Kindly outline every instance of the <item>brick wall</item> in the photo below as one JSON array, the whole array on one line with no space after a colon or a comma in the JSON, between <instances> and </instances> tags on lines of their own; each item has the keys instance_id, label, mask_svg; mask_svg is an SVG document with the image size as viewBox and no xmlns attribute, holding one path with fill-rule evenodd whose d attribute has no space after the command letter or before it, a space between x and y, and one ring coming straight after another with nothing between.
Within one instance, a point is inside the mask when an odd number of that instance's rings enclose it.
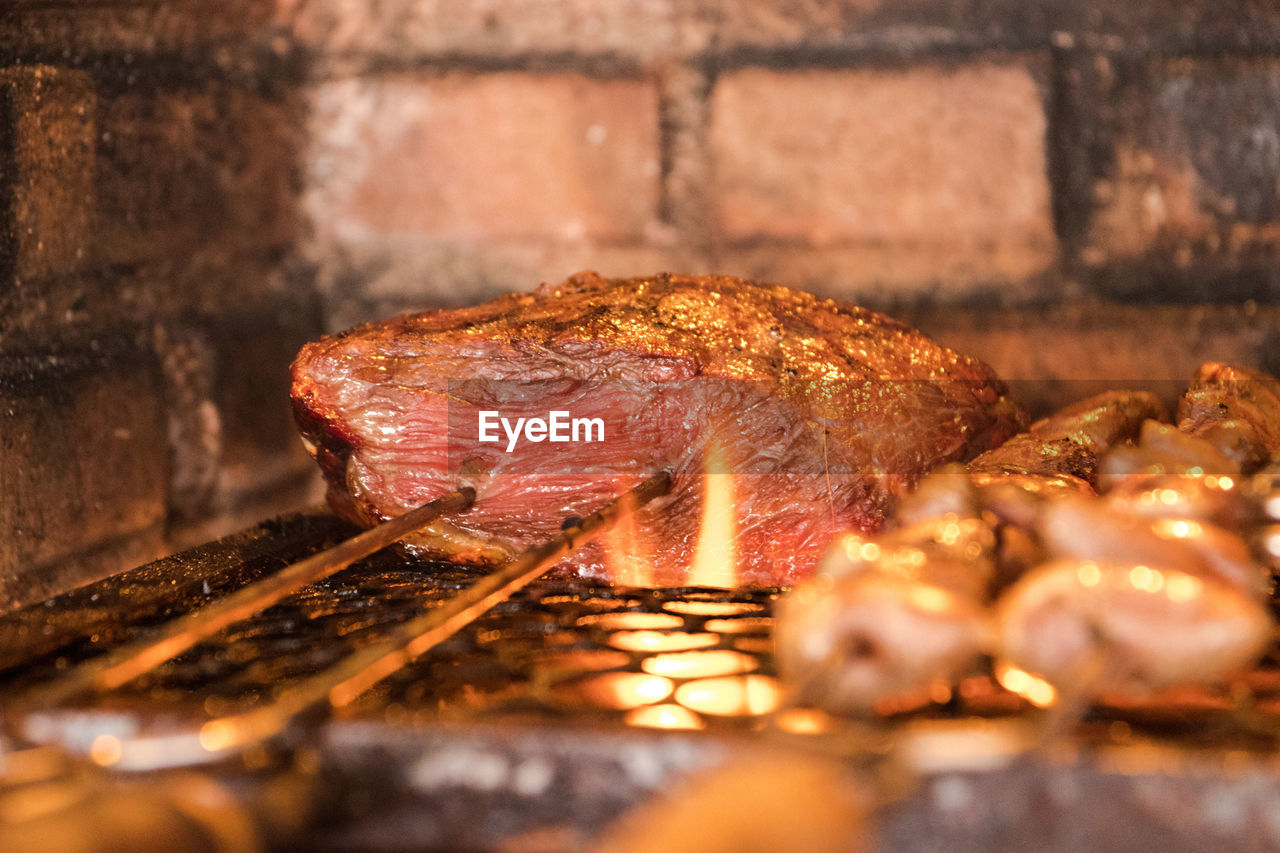
<instances>
[{"instance_id":1,"label":"brick wall","mask_svg":"<svg viewBox=\"0 0 1280 853\"><path fill-rule=\"evenodd\" d=\"M286 19L304 75L311 125L303 160L305 217L314 224L304 245L335 323L410 306L467 301L592 266L616 275L670 268L719 271L775 279L885 307L944 302L1011 306L1090 298L1151 302L1274 300L1278 293L1280 9L1247 0L1123 4L994 0L675 2L636 0L604 4L557 0L511 3L312 0Z\"/></svg>"},{"instance_id":2,"label":"brick wall","mask_svg":"<svg viewBox=\"0 0 1280 853\"><path fill-rule=\"evenodd\" d=\"M198 520L265 503L271 495L295 495L312 474L288 422L286 366L297 346L320 330L322 319L310 280L291 259L300 227L297 200L302 111L266 4L204 2L80 4L17 0L0 13L0 495L0 609L157 555L180 541Z\"/></svg>"},{"instance_id":3,"label":"brick wall","mask_svg":"<svg viewBox=\"0 0 1280 853\"><path fill-rule=\"evenodd\" d=\"M1093 0L614 0L193 0L74 3L63 0L12 0L0 15L0 416L0 578L102 571L171 545L191 521L238 507L252 515L267 495L293 495L309 474L285 412L286 365L301 341L320 332L407 308L467 303L592 267L610 275L716 271L777 280L897 312L1018 378L1035 378L1047 404L1063 381L1179 379L1202 357L1233 357L1276 370L1280 279L1280 6L1258 0L1104 3Z\"/></svg>"}]
</instances>

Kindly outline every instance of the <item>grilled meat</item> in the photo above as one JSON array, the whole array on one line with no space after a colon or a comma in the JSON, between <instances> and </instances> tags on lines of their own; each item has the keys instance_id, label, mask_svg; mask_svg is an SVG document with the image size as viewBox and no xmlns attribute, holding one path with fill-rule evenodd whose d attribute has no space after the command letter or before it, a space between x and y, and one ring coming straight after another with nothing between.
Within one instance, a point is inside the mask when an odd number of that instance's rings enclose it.
<instances>
[{"instance_id":1,"label":"grilled meat","mask_svg":"<svg viewBox=\"0 0 1280 853\"><path fill-rule=\"evenodd\" d=\"M1028 431L973 460L968 467L971 472L1059 477L1067 474L1093 483L1099 455L1124 442L1136 438L1144 423L1164 416L1164 408L1156 397L1147 392L1127 391L1111 391L1085 399L1033 424Z\"/></svg>"},{"instance_id":2,"label":"grilled meat","mask_svg":"<svg viewBox=\"0 0 1280 853\"><path fill-rule=\"evenodd\" d=\"M1255 660L1271 639L1273 628L1267 607L1256 597L1234 587L1194 573L1140 563L1060 560L1037 567L1000 599L997 616L1001 658L1069 690L1143 692L1179 683L1220 681L1225 675Z\"/></svg>"},{"instance_id":3,"label":"grilled meat","mask_svg":"<svg viewBox=\"0 0 1280 853\"><path fill-rule=\"evenodd\" d=\"M1001 658L1074 691L1148 691L1179 682L1216 682L1258 657L1273 637L1267 600L1271 572L1252 555L1245 538L1263 515L1254 495L1245 493L1242 476L1274 452L1280 432L1280 401L1275 380L1256 372L1213 363L1202 366L1178 406L1178 428L1150 421L1143 424L1136 446L1116 448L1102 459L1098 484L1107 491L1102 500L1066 499L1050 503L1042 512L1038 529L1043 546L1054 561L1025 575L1000 600L996 620Z\"/></svg>"},{"instance_id":4,"label":"grilled meat","mask_svg":"<svg viewBox=\"0 0 1280 853\"><path fill-rule=\"evenodd\" d=\"M1161 411L1157 400L1139 392L1112 392L1077 403L964 466L950 465L930 475L896 510L893 530L873 538L849 532L829 551L818 577L796 589L780 603L777 633L778 666L804 699L832 711L866 711L882 699L927 690L933 682L950 681L974 668L980 655L987 609L995 592L1026 567L1043 559L1043 551L1032 531L1045 504L1065 496L1093 496L1093 491L1080 474L1091 474L1098 454L1137 434L1144 418Z\"/></svg>"},{"instance_id":5,"label":"grilled meat","mask_svg":"<svg viewBox=\"0 0 1280 853\"><path fill-rule=\"evenodd\" d=\"M483 474L478 501L466 516L438 523L410 546L467 559L497 558L548 535L568 516L584 515L653 470L669 467L675 480L671 494L641 510L636 520L657 583L680 583L690 563L702 513L703 476L710 461L735 474L735 527L740 579L749 583L783 584L812 573L826 542L840 529L875 530L883 523L892 499L941 462L962 460L1000 444L1024 424L1024 416L989 369L880 314L781 287L727 277L664 276L613 281L587 272L531 293L506 296L473 308L430 312L359 327L305 346L292 367L296 418L328 481L330 503L338 513L367 527L440 495L465 477ZM553 443L531 437L517 446L479 441L478 420L482 411L496 411L513 422L558 411L603 424L603 441ZM604 551L591 544L570 557L574 567L587 575L607 576Z\"/></svg>"},{"instance_id":6,"label":"grilled meat","mask_svg":"<svg viewBox=\"0 0 1280 853\"><path fill-rule=\"evenodd\" d=\"M1178 425L1183 431L1200 436L1213 443L1222 452L1235 458L1247 474L1268 459L1280 457L1280 381L1262 372L1242 367L1209 362L1199 368L1189 389L1179 401L1177 409Z\"/></svg>"}]
</instances>

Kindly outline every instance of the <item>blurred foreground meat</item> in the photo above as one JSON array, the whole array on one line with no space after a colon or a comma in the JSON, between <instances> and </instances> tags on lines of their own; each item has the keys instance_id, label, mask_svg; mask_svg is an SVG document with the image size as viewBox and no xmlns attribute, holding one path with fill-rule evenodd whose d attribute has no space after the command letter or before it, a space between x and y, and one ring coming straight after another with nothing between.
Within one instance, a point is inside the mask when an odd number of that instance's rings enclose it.
<instances>
[{"instance_id":1,"label":"blurred foreground meat","mask_svg":"<svg viewBox=\"0 0 1280 853\"><path fill-rule=\"evenodd\" d=\"M848 533L826 559L821 575L783 601L777 633L780 666L804 701L842 712L871 710L878 702L952 681L974 670L984 652L997 659L997 671L1022 672L1021 683L1044 685L1036 698L1052 697L1051 685L1071 693L1146 692L1176 683L1215 683L1256 658L1271 640L1272 622L1265 600L1271 576L1250 546L1266 502L1246 479L1272 451L1253 437L1280 434L1280 396L1274 409L1256 403L1270 387L1252 373L1253 387L1204 379L1231 369L1206 365L1180 405L1181 428L1161 423L1162 407L1148 395L1115 391L1072 406L962 467L950 466L925 479L895 512L895 530L876 537ZM897 589L892 606L875 606L890 578ZM953 547L939 549L928 531L941 531ZM1192 399L1198 415L1186 417Z\"/></svg>"},{"instance_id":2,"label":"blurred foreground meat","mask_svg":"<svg viewBox=\"0 0 1280 853\"><path fill-rule=\"evenodd\" d=\"M1202 366L1178 406L1178 427L1146 421L1134 446L1119 448L1101 460L1099 482L1105 496L1095 501L1064 500L1045 508L1038 525L1045 552L1057 559L1025 575L1002 598L996 613L997 647L1001 659L1071 691L1140 693L1184 683L1216 683L1257 659L1272 641L1274 627L1267 599L1273 579L1267 564L1249 545L1265 513L1266 492L1247 479L1280 450L1280 383L1259 372L1212 363Z\"/></svg>"},{"instance_id":3,"label":"blurred foreground meat","mask_svg":"<svg viewBox=\"0 0 1280 853\"><path fill-rule=\"evenodd\" d=\"M479 477L479 499L465 517L438 523L410 545L463 559L497 559L547 536L568 516L587 514L647 474L669 467L675 482L670 496L650 504L635 518L636 551L648 555L656 584L681 583L693 557L703 507L702 482L709 467L734 473L735 541L741 582L778 584L809 575L836 530L876 530L894 497L939 463L969 458L1002 442L1020 428L1024 416L989 369L880 314L785 288L729 278L663 275L648 279L608 280L589 273L531 293L507 296L474 308L432 312L364 326L305 346L293 366L296 417L329 483L329 501L338 513L367 527L440 495L464 477ZM555 443L533 438L512 445L479 441L478 415L487 409L515 421L559 411L603 423L603 441ZM605 553L591 544L572 556L573 567L588 575L607 576Z\"/></svg>"},{"instance_id":4,"label":"blurred foreground meat","mask_svg":"<svg viewBox=\"0 0 1280 853\"><path fill-rule=\"evenodd\" d=\"M1143 418L1160 413L1158 401L1142 393L1111 393L1094 397L1037 424L999 448L979 456L964 468L948 467L930 476L897 510L897 528L879 538L847 533L825 558L819 577L792 592L780 605L776 650L783 674L800 687L800 698L837 711L863 711L890 697L928 690L933 683L950 681L972 669L981 653L989 598L1003 581L1002 568L1020 555L1001 555L1002 545L1026 540L1005 531L1034 521L1044 500L1065 494L1092 494L1085 476L1091 476L1098 453L1137 433Z\"/></svg>"}]
</instances>

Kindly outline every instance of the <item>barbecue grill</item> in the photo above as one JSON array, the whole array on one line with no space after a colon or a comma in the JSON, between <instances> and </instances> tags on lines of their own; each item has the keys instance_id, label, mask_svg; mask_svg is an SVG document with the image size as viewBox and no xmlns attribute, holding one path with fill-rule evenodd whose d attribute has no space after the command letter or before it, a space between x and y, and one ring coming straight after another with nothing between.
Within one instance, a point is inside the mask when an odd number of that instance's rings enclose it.
<instances>
[{"instance_id":1,"label":"barbecue grill","mask_svg":"<svg viewBox=\"0 0 1280 853\"><path fill-rule=\"evenodd\" d=\"M502 849L536 841L564 848L586 843L622 814L695 773L777 749L842 755L850 774L875 789L890 765L913 775L874 832L886 849L987 849L1037 839L1063 844L1120 844L1176 830L1175 850L1219 843L1270 845L1276 838L1270 815L1280 796L1273 755L1280 726L1280 662L1270 656L1245 681L1251 696L1189 691L1150 702L1096 707L1074 737L1035 751L1034 708L987 677L969 677L952 692L888 710L874 727L784 705L771 660L771 611L779 589L631 588L576 579L543 578L482 613L342 707L293 713L275 737L225 754L208 741L209 723L253 712L448 602L487 576L484 571L382 550L229 626L116 688L79 694L55 707L23 709L23 702L121 647L156 639L176 614L211 612L221 600L357 533L320 509L283 517L11 614L0 622L10 738L3 802L8 809L30 809L64 832L102 833L100 808L135 808L179 821L178 845L205 843L236 849L299 843L324 849ZM202 813L210 789L221 797L218 811ZM124 834L122 845L165 840Z\"/></svg>"},{"instance_id":2,"label":"barbecue grill","mask_svg":"<svg viewBox=\"0 0 1280 853\"><path fill-rule=\"evenodd\" d=\"M1221 360L1279 373L1280 12L1249 1L1011 4L967 2L486 2L14 0L0 18L0 850L571 850L652 844L672 799L691 805L680 828L694 847L711 846L720 824L819 819L814 800L849 819L824 829L835 849L1280 849L1280 651L1221 689L1176 689L1142 700L1040 708L989 674L881 705L860 720L799 706L775 668L773 617L783 588L644 587L567 576L555 559L618 518L575 518L502 571L414 557L393 542L433 513L462 514L475 495L465 490L366 534L315 504L320 486L288 412L288 362L308 339L405 310L468 305L593 267L608 276L710 270L783 284L881 309L993 367L1035 415L1108 388L1146 388L1172 403L1201 361ZM773 768L816 768L842 792L813 796L770 783ZM643 471L638 501L663 491L662 472ZM756 781L768 804L724 782Z\"/></svg>"}]
</instances>

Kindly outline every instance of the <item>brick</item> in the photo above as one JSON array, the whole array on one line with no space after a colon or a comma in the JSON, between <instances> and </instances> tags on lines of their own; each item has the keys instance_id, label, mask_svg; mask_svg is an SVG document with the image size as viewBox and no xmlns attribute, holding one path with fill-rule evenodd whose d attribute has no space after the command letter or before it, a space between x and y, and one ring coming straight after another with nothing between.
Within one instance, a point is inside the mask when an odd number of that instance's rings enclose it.
<instances>
[{"instance_id":1,"label":"brick","mask_svg":"<svg viewBox=\"0 0 1280 853\"><path fill-rule=\"evenodd\" d=\"M293 420L289 393L291 381L289 366L303 344L320 336L323 330L319 307L297 297L262 300L250 310L226 310L216 315L188 318L184 325L205 342L210 359L208 366L208 402L216 408L220 421L218 478L214 506L223 511L235 508L256 494L319 472L304 449Z\"/></svg>"},{"instance_id":2,"label":"brick","mask_svg":"<svg viewBox=\"0 0 1280 853\"><path fill-rule=\"evenodd\" d=\"M21 62L42 62L91 67L96 73L123 77L136 74L152 56L174 62L176 70L187 72L196 67L248 78L254 74L278 72L291 47L284 35L290 3L273 0L170 0L161 4L143 0L119 0L74 4L10 1L0 13L0 54Z\"/></svg>"},{"instance_id":3,"label":"brick","mask_svg":"<svg viewBox=\"0 0 1280 853\"><path fill-rule=\"evenodd\" d=\"M658 56L679 47L682 34L675 26L674 0L615 0L606 4L580 0L522 0L516 3L487 0L391 0L373 4L363 0L312 0L299 6L290 20L291 30L312 64L345 73L373 66L408 65L426 58L478 57L490 61L540 55L579 54L589 56L610 55L634 59Z\"/></svg>"},{"instance_id":4,"label":"brick","mask_svg":"<svg viewBox=\"0 0 1280 853\"><path fill-rule=\"evenodd\" d=\"M620 241L637 239L656 212L658 177L658 129L654 86L638 80L595 80L575 75L503 73L485 75L453 74L437 77L400 75L323 84L311 96L311 135L304 203L322 239L369 232L428 238L436 242L485 238L536 238L554 241Z\"/></svg>"},{"instance_id":5,"label":"brick","mask_svg":"<svg viewBox=\"0 0 1280 853\"><path fill-rule=\"evenodd\" d=\"M1098 104L1095 133L1108 141L1103 155L1086 162L1094 170L1082 206L1093 211L1084 227L1079 258L1101 291L1143 299L1194 298L1213 300L1280 297L1280 63L1195 60L1119 63L1097 59L1109 71L1086 82L1094 88L1080 97Z\"/></svg>"},{"instance_id":6,"label":"brick","mask_svg":"<svg viewBox=\"0 0 1280 853\"><path fill-rule=\"evenodd\" d=\"M296 235L294 168L299 147L297 111L286 101L267 99L226 84L212 83L199 90L164 91L142 86L101 97L97 122L100 132L93 256L98 265L135 263L165 258L183 258L197 264L202 256L220 257L230 252L290 244Z\"/></svg>"},{"instance_id":7,"label":"brick","mask_svg":"<svg viewBox=\"0 0 1280 853\"><path fill-rule=\"evenodd\" d=\"M802 248L850 253L847 267L835 260L839 278L849 284L881 282L922 283L957 277L962 281L1015 281L1040 274L1053 265L1056 255L1045 155L1045 120L1042 96L1033 73L1024 65L977 62L966 65L887 69L778 71L748 68L719 79L713 93L710 135L721 234L728 245L782 258ZM863 270L861 257L876 261Z\"/></svg>"},{"instance_id":8,"label":"brick","mask_svg":"<svg viewBox=\"0 0 1280 853\"><path fill-rule=\"evenodd\" d=\"M158 372L146 346L124 331L75 348L41 355L8 354L0 358L0 526L7 532L0 539L0 610L32 584L45 585L54 574L67 583L92 579L76 572L101 573L122 567L121 562L159 548L165 518L169 471L165 419ZM87 556L89 568L80 563Z\"/></svg>"},{"instance_id":9,"label":"brick","mask_svg":"<svg viewBox=\"0 0 1280 853\"><path fill-rule=\"evenodd\" d=\"M83 266L89 234L94 166L94 89L86 73L41 66L0 69L0 165L0 202L8 209L3 213L7 239L0 242L0 277L9 277L11 281L0 281L0 291L28 279L71 273Z\"/></svg>"},{"instance_id":10,"label":"brick","mask_svg":"<svg viewBox=\"0 0 1280 853\"><path fill-rule=\"evenodd\" d=\"M706 48L734 60L743 54L757 56L763 53L792 58L800 50L840 56L931 56L941 50L998 48L1024 50L1054 46L1084 46L1134 54L1274 50L1280 46L1280 7L1265 0L1192 0L1176 3L1155 0L1121 3L1098 0L1058 0L1052 3L1029 3L1022 0L695 0L681 5L681 14Z\"/></svg>"},{"instance_id":11,"label":"brick","mask_svg":"<svg viewBox=\"0 0 1280 853\"><path fill-rule=\"evenodd\" d=\"M1002 310L989 308L965 309L931 307L907 312L900 316L958 351L986 360L1011 385L1015 397L1040 414L1100 391L1117 388L1144 388L1155 392L1171 406L1202 362L1213 360L1248 365L1280 376L1280 307L1248 304L1241 306L1142 306L1101 303L1047 308Z\"/></svg>"}]
</instances>

